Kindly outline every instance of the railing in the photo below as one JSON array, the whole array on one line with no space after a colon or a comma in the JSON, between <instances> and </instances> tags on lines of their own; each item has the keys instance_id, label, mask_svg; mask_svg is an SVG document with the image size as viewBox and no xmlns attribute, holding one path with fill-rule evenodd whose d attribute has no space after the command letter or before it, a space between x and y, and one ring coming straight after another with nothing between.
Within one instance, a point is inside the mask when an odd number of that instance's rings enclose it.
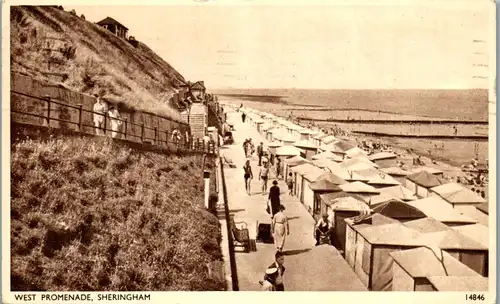
<instances>
[{"instance_id":1,"label":"railing","mask_svg":"<svg viewBox=\"0 0 500 304\"><path fill-rule=\"evenodd\" d=\"M125 140L135 139L142 143L147 143L158 146L165 146L172 145L178 148L182 148L191 151L202 152L212 154L217 154L217 149L214 141L206 142L200 138L187 137L181 135L177 137L177 132L170 130L147 126L143 123L139 124L128 121L128 119L109 117L107 113L102 113L83 108L83 105L71 105L52 98L48 96L43 97L39 97L15 91L11 91L11 93L33 99L44 101L47 105L47 111L43 115L17 110L11 109L11 113L26 115L43 119L50 128L50 121L57 121L63 123L72 124L77 126L80 133L95 134L102 130L105 136L108 131L114 139L118 134L123 135ZM52 105L55 105L78 111L78 120L76 121L55 117L51 117ZM98 126L85 124L83 118L83 113L89 113L94 117L99 116L104 117L103 126ZM123 126L123 131L119 128L107 128L108 121L112 123L121 122ZM129 131L133 127L140 127L139 135ZM153 131L154 137L146 137L146 130ZM95 132L86 132L84 128L90 128Z\"/></svg>"}]
</instances>

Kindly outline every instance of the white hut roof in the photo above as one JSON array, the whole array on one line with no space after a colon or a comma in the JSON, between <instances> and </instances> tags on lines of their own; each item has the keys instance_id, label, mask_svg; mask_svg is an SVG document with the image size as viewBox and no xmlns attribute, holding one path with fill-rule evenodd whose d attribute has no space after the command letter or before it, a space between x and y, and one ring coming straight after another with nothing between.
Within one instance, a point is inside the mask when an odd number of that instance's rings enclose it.
<instances>
[{"instance_id":1,"label":"white hut roof","mask_svg":"<svg viewBox=\"0 0 500 304\"><path fill-rule=\"evenodd\" d=\"M427 217L410 221L408 221L402 224L410 228L418 231L421 233L430 233L442 231L447 231L445 230L451 229L448 226L437 220L431 217Z\"/></svg>"},{"instance_id":2,"label":"white hut roof","mask_svg":"<svg viewBox=\"0 0 500 304\"><path fill-rule=\"evenodd\" d=\"M308 173L309 172L311 172L317 168L313 165L309 163L305 163L291 168L291 171L295 172L300 175L304 175Z\"/></svg>"},{"instance_id":3,"label":"white hut roof","mask_svg":"<svg viewBox=\"0 0 500 304\"><path fill-rule=\"evenodd\" d=\"M283 146L276 149L276 153L275 154L279 156L296 156L301 154L301 150L293 146Z\"/></svg>"},{"instance_id":4,"label":"white hut roof","mask_svg":"<svg viewBox=\"0 0 500 304\"><path fill-rule=\"evenodd\" d=\"M296 142L295 141L294 146L295 146L303 148L316 149L318 149L319 148L308 140L301 140Z\"/></svg>"},{"instance_id":5,"label":"white hut roof","mask_svg":"<svg viewBox=\"0 0 500 304\"><path fill-rule=\"evenodd\" d=\"M368 214L370 210L369 206L360 198L358 196L349 194L345 192L336 192L332 193L320 194L321 199L334 211L359 211Z\"/></svg>"},{"instance_id":6,"label":"white hut roof","mask_svg":"<svg viewBox=\"0 0 500 304\"><path fill-rule=\"evenodd\" d=\"M389 152L378 152L380 153L376 153L369 156L369 158L371 161L378 160L389 159L398 157L396 155L396 154Z\"/></svg>"},{"instance_id":7,"label":"white hut roof","mask_svg":"<svg viewBox=\"0 0 500 304\"><path fill-rule=\"evenodd\" d=\"M312 157L313 161L315 159L327 159L336 160L341 159L341 157L329 151L325 151L323 152L322 152L313 156Z\"/></svg>"},{"instance_id":8,"label":"white hut roof","mask_svg":"<svg viewBox=\"0 0 500 304\"><path fill-rule=\"evenodd\" d=\"M420 239L423 243L429 246L447 250L453 249L474 250L487 250L488 248L480 243L464 235L457 231L452 229L446 230L423 234Z\"/></svg>"},{"instance_id":9,"label":"white hut roof","mask_svg":"<svg viewBox=\"0 0 500 304\"><path fill-rule=\"evenodd\" d=\"M448 202L454 204L479 204L484 203L487 201L472 191L456 183L450 183L431 188L430 189Z\"/></svg>"},{"instance_id":10,"label":"white hut roof","mask_svg":"<svg viewBox=\"0 0 500 304\"><path fill-rule=\"evenodd\" d=\"M381 168L381 171L394 176L407 176L411 174L411 172L407 171L395 166L396 167Z\"/></svg>"},{"instance_id":11,"label":"white hut roof","mask_svg":"<svg viewBox=\"0 0 500 304\"><path fill-rule=\"evenodd\" d=\"M371 186L359 181L355 181L350 183L341 185L342 190L346 192L355 193L372 193L377 194L381 192L377 189Z\"/></svg>"},{"instance_id":12,"label":"white hut roof","mask_svg":"<svg viewBox=\"0 0 500 304\"><path fill-rule=\"evenodd\" d=\"M367 169L356 171L359 175L363 176L369 179L367 183L367 184L382 185L400 185L400 182L399 182L389 175L382 172L374 168L370 168L368 169Z\"/></svg>"},{"instance_id":13,"label":"white hut roof","mask_svg":"<svg viewBox=\"0 0 500 304\"><path fill-rule=\"evenodd\" d=\"M370 244L405 246L413 246L424 245L417 241L421 236L419 232L412 229L406 227L402 224L398 222L389 224L374 226L353 226L354 229L367 240Z\"/></svg>"},{"instance_id":14,"label":"white hut roof","mask_svg":"<svg viewBox=\"0 0 500 304\"><path fill-rule=\"evenodd\" d=\"M358 147L353 147L355 148L350 149L346 151L345 150L346 155L350 158L359 157L363 157L368 158L368 154L367 152L363 150Z\"/></svg>"},{"instance_id":15,"label":"white hut roof","mask_svg":"<svg viewBox=\"0 0 500 304\"><path fill-rule=\"evenodd\" d=\"M490 241L489 238L489 228L483 225L479 224L475 224L471 225L465 225L453 227L451 228L466 236L476 241L484 246L484 247L489 248Z\"/></svg>"},{"instance_id":16,"label":"white hut roof","mask_svg":"<svg viewBox=\"0 0 500 304\"><path fill-rule=\"evenodd\" d=\"M437 196L434 196L426 198L412 201L407 201L406 203L411 205L422 211L426 215L444 223L471 223L469 224L477 223L477 221L461 214L448 203L441 198Z\"/></svg>"},{"instance_id":17,"label":"white hut roof","mask_svg":"<svg viewBox=\"0 0 500 304\"><path fill-rule=\"evenodd\" d=\"M269 143L267 146L271 148L275 148L283 146L282 144L277 141L272 141L274 142Z\"/></svg>"},{"instance_id":18,"label":"white hut roof","mask_svg":"<svg viewBox=\"0 0 500 304\"><path fill-rule=\"evenodd\" d=\"M315 182L319 177L325 173L325 171L317 167L314 167L314 169L312 169L304 175L304 179L305 178L311 182Z\"/></svg>"},{"instance_id":19,"label":"white hut roof","mask_svg":"<svg viewBox=\"0 0 500 304\"><path fill-rule=\"evenodd\" d=\"M358 174L354 171L349 170L345 168L339 164L333 161L329 160L328 161L327 165L327 169L331 172L348 181L368 181L369 179Z\"/></svg>"},{"instance_id":20,"label":"white hut roof","mask_svg":"<svg viewBox=\"0 0 500 304\"><path fill-rule=\"evenodd\" d=\"M411 200L416 200L418 199L416 195L413 192L401 185L397 185L395 186L382 188L380 189L381 193L381 194L385 194L393 196L399 199L404 201Z\"/></svg>"},{"instance_id":21,"label":"white hut roof","mask_svg":"<svg viewBox=\"0 0 500 304\"><path fill-rule=\"evenodd\" d=\"M487 277L483 277L479 275L475 276L469 275L471 276L428 276L427 278L432 285L439 291L447 291L451 292L455 291L468 292L487 292L489 289L489 282Z\"/></svg>"},{"instance_id":22,"label":"white hut roof","mask_svg":"<svg viewBox=\"0 0 500 304\"><path fill-rule=\"evenodd\" d=\"M318 134L313 136L313 139L320 140L323 138L327 137L328 135L324 133L323 134L322 132Z\"/></svg>"},{"instance_id":23,"label":"white hut roof","mask_svg":"<svg viewBox=\"0 0 500 304\"><path fill-rule=\"evenodd\" d=\"M302 161L309 162L309 161L302 157L298 155L296 156L294 156L290 158L285 159L284 162L288 164L293 164L293 163Z\"/></svg>"},{"instance_id":24,"label":"white hut roof","mask_svg":"<svg viewBox=\"0 0 500 304\"><path fill-rule=\"evenodd\" d=\"M341 164L343 167L353 171L362 170L373 168L377 168L380 167L371 161L365 158L359 157L355 157L357 158L347 159L349 160L344 160Z\"/></svg>"},{"instance_id":25,"label":"white hut roof","mask_svg":"<svg viewBox=\"0 0 500 304\"><path fill-rule=\"evenodd\" d=\"M406 272L414 278L422 278L432 276L480 276L475 271L466 266L446 252L442 252L442 261L438 258L431 248L419 247L413 249L391 252L390 254L396 263L400 265Z\"/></svg>"},{"instance_id":26,"label":"white hut roof","mask_svg":"<svg viewBox=\"0 0 500 304\"><path fill-rule=\"evenodd\" d=\"M426 166L422 166L420 167L416 167L411 170L413 171L411 172L416 173L424 171L428 172L432 174L440 174L444 172L442 170L431 167Z\"/></svg>"},{"instance_id":27,"label":"white hut roof","mask_svg":"<svg viewBox=\"0 0 500 304\"><path fill-rule=\"evenodd\" d=\"M335 136L331 135L329 135L327 136L322 138L321 141L323 144L327 145L336 141L338 141L338 140Z\"/></svg>"}]
</instances>

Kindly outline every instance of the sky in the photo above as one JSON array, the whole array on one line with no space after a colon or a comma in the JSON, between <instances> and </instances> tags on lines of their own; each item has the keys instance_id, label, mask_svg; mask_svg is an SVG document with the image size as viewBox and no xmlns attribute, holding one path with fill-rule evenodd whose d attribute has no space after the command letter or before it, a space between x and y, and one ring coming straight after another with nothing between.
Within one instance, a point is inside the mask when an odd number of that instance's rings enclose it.
<instances>
[{"instance_id":1,"label":"sky","mask_svg":"<svg viewBox=\"0 0 500 304\"><path fill-rule=\"evenodd\" d=\"M352 0L351 4L325 5L263 5L252 3L245 5L225 5L212 2L186 5L138 6L77 6L63 5L66 10L75 9L79 15L84 14L87 20L96 22L108 16L112 17L129 28L129 34L147 45L190 81L204 80L207 88L299 88L322 89L451 89L488 88L488 80L476 77L489 77L488 67L477 65L489 65L489 43L491 39L490 7L487 0L452 0L434 1L430 4L412 4L413 0L399 0L396 5L384 0L379 1L380 5L359 4Z\"/></svg>"}]
</instances>

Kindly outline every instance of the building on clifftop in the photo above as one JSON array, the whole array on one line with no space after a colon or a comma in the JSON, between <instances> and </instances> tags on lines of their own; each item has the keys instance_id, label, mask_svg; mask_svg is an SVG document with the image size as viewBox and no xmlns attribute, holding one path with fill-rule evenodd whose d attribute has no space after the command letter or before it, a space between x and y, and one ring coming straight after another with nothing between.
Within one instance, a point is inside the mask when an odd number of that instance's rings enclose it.
<instances>
[{"instance_id":1,"label":"building on clifftop","mask_svg":"<svg viewBox=\"0 0 500 304\"><path fill-rule=\"evenodd\" d=\"M110 17L106 17L106 18L96 23L98 25L102 27L107 29L117 36L123 39L127 39L128 35L128 28L123 25L114 19Z\"/></svg>"}]
</instances>

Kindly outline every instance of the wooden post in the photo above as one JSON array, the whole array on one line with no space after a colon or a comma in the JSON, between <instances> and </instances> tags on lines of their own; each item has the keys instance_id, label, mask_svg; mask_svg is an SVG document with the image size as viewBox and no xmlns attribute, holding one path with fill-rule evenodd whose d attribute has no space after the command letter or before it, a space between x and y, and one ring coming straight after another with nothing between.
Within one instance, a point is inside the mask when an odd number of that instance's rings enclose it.
<instances>
[{"instance_id":1,"label":"wooden post","mask_svg":"<svg viewBox=\"0 0 500 304\"><path fill-rule=\"evenodd\" d=\"M47 126L50 127L50 122L51 106L51 100L50 96L45 96L45 99L47 103L47 119L46 117Z\"/></svg>"},{"instance_id":2,"label":"wooden post","mask_svg":"<svg viewBox=\"0 0 500 304\"><path fill-rule=\"evenodd\" d=\"M78 122L80 123L78 123L79 131L82 132L82 111L83 105L81 104L78 105L79 109L79 118Z\"/></svg>"},{"instance_id":3,"label":"wooden post","mask_svg":"<svg viewBox=\"0 0 500 304\"><path fill-rule=\"evenodd\" d=\"M154 141L155 145L158 145L157 141L158 135L158 131L156 126L154 129Z\"/></svg>"},{"instance_id":4,"label":"wooden post","mask_svg":"<svg viewBox=\"0 0 500 304\"><path fill-rule=\"evenodd\" d=\"M128 118L125 118L124 125L125 123L124 130L124 137L126 140L127 136L128 122Z\"/></svg>"},{"instance_id":5,"label":"wooden post","mask_svg":"<svg viewBox=\"0 0 500 304\"><path fill-rule=\"evenodd\" d=\"M103 129L104 134L106 134L107 126L107 113L104 113L104 131Z\"/></svg>"},{"instance_id":6,"label":"wooden post","mask_svg":"<svg viewBox=\"0 0 500 304\"><path fill-rule=\"evenodd\" d=\"M168 147L168 139L169 135L168 134L168 130L165 130L166 140L165 139L165 143Z\"/></svg>"},{"instance_id":7,"label":"wooden post","mask_svg":"<svg viewBox=\"0 0 500 304\"><path fill-rule=\"evenodd\" d=\"M141 142L144 142L144 135L145 131L144 126L144 122L142 122L141 125Z\"/></svg>"}]
</instances>

